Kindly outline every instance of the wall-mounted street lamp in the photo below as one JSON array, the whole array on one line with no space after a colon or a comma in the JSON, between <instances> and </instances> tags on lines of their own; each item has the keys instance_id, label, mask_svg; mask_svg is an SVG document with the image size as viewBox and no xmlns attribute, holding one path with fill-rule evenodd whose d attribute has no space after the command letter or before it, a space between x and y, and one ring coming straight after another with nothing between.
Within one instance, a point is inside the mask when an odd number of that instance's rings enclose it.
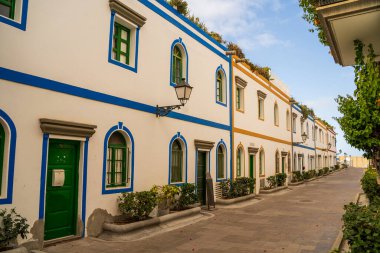
<instances>
[{"instance_id":1,"label":"wall-mounted street lamp","mask_svg":"<svg viewBox=\"0 0 380 253\"><path fill-rule=\"evenodd\" d=\"M302 139L302 142L293 142L293 144L301 144L305 143L307 138L307 134L305 132L301 135Z\"/></svg>"},{"instance_id":2,"label":"wall-mounted street lamp","mask_svg":"<svg viewBox=\"0 0 380 253\"><path fill-rule=\"evenodd\" d=\"M157 105L156 108L156 117L163 117L165 116L175 109L179 109L186 104L190 97L193 87L192 87L187 83L185 78L183 78L180 84L178 84L174 87L178 100L180 101L180 105L161 106L161 107Z\"/></svg>"}]
</instances>

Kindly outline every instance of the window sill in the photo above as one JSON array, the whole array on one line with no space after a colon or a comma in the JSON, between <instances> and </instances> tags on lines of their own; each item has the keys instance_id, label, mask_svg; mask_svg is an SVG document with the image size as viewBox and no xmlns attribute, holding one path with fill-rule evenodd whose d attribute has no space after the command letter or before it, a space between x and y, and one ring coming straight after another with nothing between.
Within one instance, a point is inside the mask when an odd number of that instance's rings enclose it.
<instances>
[{"instance_id":1,"label":"window sill","mask_svg":"<svg viewBox=\"0 0 380 253\"><path fill-rule=\"evenodd\" d=\"M133 192L133 190L132 186L124 187L114 186L116 187L107 187L104 189L103 189L102 193L103 195L108 194L115 194L120 193Z\"/></svg>"},{"instance_id":2,"label":"window sill","mask_svg":"<svg viewBox=\"0 0 380 253\"><path fill-rule=\"evenodd\" d=\"M107 61L110 63L118 66L129 70L133 72L137 73L137 68L135 67L130 66L126 64L124 64L118 61L111 58Z\"/></svg>"},{"instance_id":3,"label":"window sill","mask_svg":"<svg viewBox=\"0 0 380 253\"><path fill-rule=\"evenodd\" d=\"M237 109L235 110L241 113L245 113L245 111L241 109Z\"/></svg>"},{"instance_id":4,"label":"window sill","mask_svg":"<svg viewBox=\"0 0 380 253\"><path fill-rule=\"evenodd\" d=\"M216 103L225 107L227 107L227 103L219 102L221 101L216 101Z\"/></svg>"}]
</instances>

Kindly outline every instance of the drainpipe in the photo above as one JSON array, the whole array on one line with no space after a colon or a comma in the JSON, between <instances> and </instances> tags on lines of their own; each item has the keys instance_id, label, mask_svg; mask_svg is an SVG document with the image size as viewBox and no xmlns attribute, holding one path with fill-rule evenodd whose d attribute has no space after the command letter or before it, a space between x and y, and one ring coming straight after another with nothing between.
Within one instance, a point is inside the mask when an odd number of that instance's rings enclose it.
<instances>
[{"instance_id":1,"label":"drainpipe","mask_svg":"<svg viewBox=\"0 0 380 253\"><path fill-rule=\"evenodd\" d=\"M314 117L314 144L315 158L315 162L314 160L315 165L315 169L317 169L317 161L318 157L317 156L316 141L317 138L316 137L317 135L315 126L316 124L315 120L316 120Z\"/></svg>"},{"instance_id":2,"label":"drainpipe","mask_svg":"<svg viewBox=\"0 0 380 253\"><path fill-rule=\"evenodd\" d=\"M293 169L294 165L294 152L293 148L294 150L293 143L293 110L292 110L294 102L296 101L292 99L290 101L290 112L291 120L290 118L291 122L291 130L290 128L291 132L291 164L292 164L291 168L291 172L293 172L294 168Z\"/></svg>"}]
</instances>

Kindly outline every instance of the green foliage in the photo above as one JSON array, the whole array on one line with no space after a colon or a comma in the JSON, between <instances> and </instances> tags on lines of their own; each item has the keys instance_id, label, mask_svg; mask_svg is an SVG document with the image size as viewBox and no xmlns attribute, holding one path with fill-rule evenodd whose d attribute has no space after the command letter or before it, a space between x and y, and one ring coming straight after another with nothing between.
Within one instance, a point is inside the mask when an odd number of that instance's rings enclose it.
<instances>
[{"instance_id":1,"label":"green foliage","mask_svg":"<svg viewBox=\"0 0 380 253\"><path fill-rule=\"evenodd\" d=\"M352 203L344 207L345 213L343 216L344 227L343 230L344 237L348 242L350 246L352 253L375 252L380 252L380 206L378 205L362 206Z\"/></svg>"},{"instance_id":2,"label":"green foliage","mask_svg":"<svg viewBox=\"0 0 380 253\"><path fill-rule=\"evenodd\" d=\"M287 178L287 174L285 173L278 173L280 174L276 174L276 185L279 186L284 186L285 183Z\"/></svg>"},{"instance_id":3,"label":"green foliage","mask_svg":"<svg viewBox=\"0 0 380 253\"><path fill-rule=\"evenodd\" d=\"M239 177L241 178L237 178L233 181L230 180L230 179L220 182L220 186L222 191L222 197L225 198L234 198L244 196L249 194L250 193L250 189L254 188L254 184L255 182L252 178L246 177Z\"/></svg>"},{"instance_id":4,"label":"green foliage","mask_svg":"<svg viewBox=\"0 0 380 253\"><path fill-rule=\"evenodd\" d=\"M209 31L209 35L214 39L220 43L223 44L227 43L226 42L223 38L222 35L216 32L211 31L210 33Z\"/></svg>"},{"instance_id":5,"label":"green foliage","mask_svg":"<svg viewBox=\"0 0 380 253\"><path fill-rule=\"evenodd\" d=\"M334 170L339 170L340 167L337 163L334 167Z\"/></svg>"},{"instance_id":6,"label":"green foliage","mask_svg":"<svg viewBox=\"0 0 380 253\"><path fill-rule=\"evenodd\" d=\"M329 129L335 130L333 129L336 129L325 120L318 117L317 116L317 120L321 122Z\"/></svg>"},{"instance_id":7,"label":"green foliage","mask_svg":"<svg viewBox=\"0 0 380 253\"><path fill-rule=\"evenodd\" d=\"M324 170L323 169L319 169L317 174L318 178L319 176L323 176L324 174Z\"/></svg>"},{"instance_id":8,"label":"green foliage","mask_svg":"<svg viewBox=\"0 0 380 253\"><path fill-rule=\"evenodd\" d=\"M269 185L269 188L275 188L277 184L276 177L274 176L270 176L266 178L267 181Z\"/></svg>"},{"instance_id":9,"label":"green foliage","mask_svg":"<svg viewBox=\"0 0 380 253\"><path fill-rule=\"evenodd\" d=\"M364 175L361 180L361 185L363 190L370 202L371 203L375 202L376 200L380 198L380 186L377 182L378 173L373 169L367 169Z\"/></svg>"},{"instance_id":10,"label":"green foliage","mask_svg":"<svg viewBox=\"0 0 380 253\"><path fill-rule=\"evenodd\" d=\"M199 18L194 16L195 15L190 15L189 14L188 19L191 21L201 29L207 33L208 33L208 29L205 24L205 23L202 22Z\"/></svg>"},{"instance_id":11,"label":"green foliage","mask_svg":"<svg viewBox=\"0 0 380 253\"><path fill-rule=\"evenodd\" d=\"M315 116L314 110L310 108L306 105L298 103L296 104L300 107L302 115L302 119L303 121L307 119L310 116L314 118Z\"/></svg>"},{"instance_id":12,"label":"green foliage","mask_svg":"<svg viewBox=\"0 0 380 253\"><path fill-rule=\"evenodd\" d=\"M157 199L159 206L159 208L163 209L167 209L168 208L173 207L176 200L176 198L179 194L180 190L178 186L173 185L169 185L159 186L154 185L151 190L153 192L157 195Z\"/></svg>"},{"instance_id":13,"label":"green foliage","mask_svg":"<svg viewBox=\"0 0 380 253\"><path fill-rule=\"evenodd\" d=\"M153 191L144 191L140 192L123 193L118 199L118 205L120 212L129 216L135 219L140 220L146 219L153 210L157 204L157 193Z\"/></svg>"},{"instance_id":14,"label":"green foliage","mask_svg":"<svg viewBox=\"0 0 380 253\"><path fill-rule=\"evenodd\" d=\"M258 65L253 63L249 60L247 60L246 63L249 67L252 72L259 74L265 78L269 81L271 77L270 73L271 69L268 67L262 67Z\"/></svg>"},{"instance_id":15,"label":"green foliage","mask_svg":"<svg viewBox=\"0 0 380 253\"><path fill-rule=\"evenodd\" d=\"M305 20L310 24L312 24L314 28L309 29L310 32L317 32L319 40L323 45L327 46L328 44L327 40L326 35L321 26L319 18L316 10L316 6L317 0L299 0L299 5L303 10L304 13L303 18Z\"/></svg>"},{"instance_id":16,"label":"green foliage","mask_svg":"<svg viewBox=\"0 0 380 253\"><path fill-rule=\"evenodd\" d=\"M187 16L189 14L188 3L184 0L168 0L168 3L172 6L176 8L178 12L185 16Z\"/></svg>"},{"instance_id":17,"label":"green foliage","mask_svg":"<svg viewBox=\"0 0 380 253\"><path fill-rule=\"evenodd\" d=\"M292 174L292 182L299 182L304 180L304 178L303 174L299 171L293 171Z\"/></svg>"},{"instance_id":18,"label":"green foliage","mask_svg":"<svg viewBox=\"0 0 380 253\"><path fill-rule=\"evenodd\" d=\"M328 167L324 167L323 170L323 174L326 175L329 173L329 168Z\"/></svg>"},{"instance_id":19,"label":"green foliage","mask_svg":"<svg viewBox=\"0 0 380 253\"><path fill-rule=\"evenodd\" d=\"M336 118L344 133L344 137L349 144L354 147L365 152L368 158L380 158L380 106L377 105L377 101L380 97L380 64L375 62L375 55L372 45L368 45L368 52L366 56L363 52L365 45L356 39L354 43L356 52L355 67L355 80L356 88L353 95L339 96L336 100L338 104L338 110L343 116ZM380 171L380 166L375 163L377 171Z\"/></svg>"},{"instance_id":20,"label":"green foliage","mask_svg":"<svg viewBox=\"0 0 380 253\"><path fill-rule=\"evenodd\" d=\"M240 58L241 59L245 59L245 55L243 51L240 47L240 46L232 42L229 42L227 45L228 50L232 51L236 51L236 56Z\"/></svg>"},{"instance_id":21,"label":"green foliage","mask_svg":"<svg viewBox=\"0 0 380 253\"><path fill-rule=\"evenodd\" d=\"M27 219L17 213L13 207L8 213L7 209L0 209L0 223L0 249L9 247L11 242L19 236L24 239L26 239L29 232L28 230L29 226L27 223Z\"/></svg>"},{"instance_id":22,"label":"green foliage","mask_svg":"<svg viewBox=\"0 0 380 253\"><path fill-rule=\"evenodd\" d=\"M179 197L176 203L175 208L178 210L182 210L187 208L191 205L195 204L198 200L198 198L196 192L195 193L196 188L194 184L184 183L186 184L182 184L179 188Z\"/></svg>"},{"instance_id":23,"label":"green foliage","mask_svg":"<svg viewBox=\"0 0 380 253\"><path fill-rule=\"evenodd\" d=\"M312 175L310 171L305 171L303 174L304 179L307 180L312 178Z\"/></svg>"}]
</instances>

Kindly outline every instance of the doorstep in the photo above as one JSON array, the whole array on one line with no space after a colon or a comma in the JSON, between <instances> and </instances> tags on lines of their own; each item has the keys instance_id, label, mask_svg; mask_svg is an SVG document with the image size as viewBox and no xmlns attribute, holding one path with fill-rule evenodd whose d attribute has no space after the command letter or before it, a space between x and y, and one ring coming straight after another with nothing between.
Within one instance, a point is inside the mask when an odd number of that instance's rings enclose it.
<instances>
[{"instance_id":1,"label":"doorstep","mask_svg":"<svg viewBox=\"0 0 380 253\"><path fill-rule=\"evenodd\" d=\"M271 189L266 190L262 189L260 189L259 193L262 194L269 194L274 193L279 191L284 190L288 188L288 186L283 186L279 187Z\"/></svg>"},{"instance_id":2,"label":"doorstep","mask_svg":"<svg viewBox=\"0 0 380 253\"><path fill-rule=\"evenodd\" d=\"M250 194L245 196L229 199L216 199L216 204L221 205L230 205L245 201L251 200L251 199L255 198L255 194Z\"/></svg>"}]
</instances>

